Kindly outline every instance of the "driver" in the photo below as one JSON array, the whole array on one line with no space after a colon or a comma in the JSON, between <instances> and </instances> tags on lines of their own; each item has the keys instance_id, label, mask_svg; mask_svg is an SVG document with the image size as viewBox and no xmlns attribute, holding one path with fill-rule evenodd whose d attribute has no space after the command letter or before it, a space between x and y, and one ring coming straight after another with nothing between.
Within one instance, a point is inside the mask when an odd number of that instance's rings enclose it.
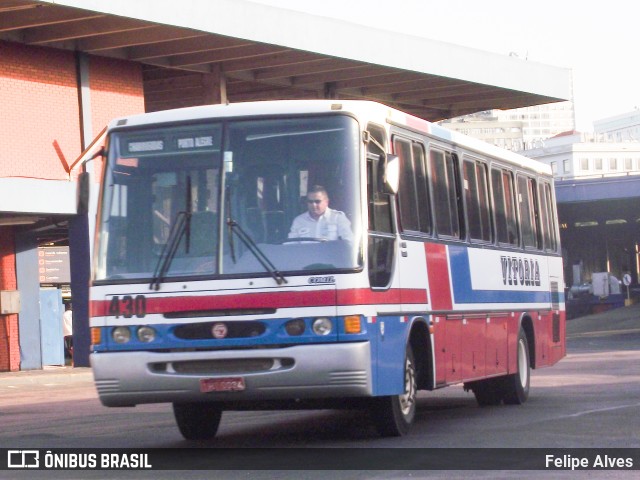
<instances>
[{"instance_id":1,"label":"driver","mask_svg":"<svg viewBox=\"0 0 640 480\"><path fill-rule=\"evenodd\" d=\"M350 221L342 211L334 210L328 207L329 203L329 198L326 190L323 186L315 185L307 192L307 205L308 211L296 217L293 222L288 237L291 238L303 238L327 240L336 240L340 239L348 241L352 241L353 237Z\"/></svg>"}]
</instances>

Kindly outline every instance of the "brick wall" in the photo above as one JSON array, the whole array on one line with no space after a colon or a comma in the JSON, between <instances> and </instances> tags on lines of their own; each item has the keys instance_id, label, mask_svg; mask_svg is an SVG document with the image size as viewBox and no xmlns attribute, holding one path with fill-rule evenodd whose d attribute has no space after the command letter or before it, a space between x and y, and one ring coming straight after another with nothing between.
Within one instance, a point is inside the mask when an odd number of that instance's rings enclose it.
<instances>
[{"instance_id":1,"label":"brick wall","mask_svg":"<svg viewBox=\"0 0 640 480\"><path fill-rule=\"evenodd\" d=\"M20 357L18 329L18 315L13 314L9 315L0 315L0 371L17 371L20 367ZM15 243L13 228L9 227L0 227L0 290L17 290L16 273Z\"/></svg>"},{"instance_id":2,"label":"brick wall","mask_svg":"<svg viewBox=\"0 0 640 480\"><path fill-rule=\"evenodd\" d=\"M18 176L51 179L68 179L65 167L75 161L81 151L81 139L76 67L76 60L73 52L41 47L35 47L4 41L0 41L0 147L0 177ZM93 136L97 135L109 121L116 117L145 112L141 64L95 56L90 56L89 71Z\"/></svg>"},{"instance_id":3,"label":"brick wall","mask_svg":"<svg viewBox=\"0 0 640 480\"><path fill-rule=\"evenodd\" d=\"M73 52L41 47L33 47L10 42L0 41L0 107L2 111L0 118L0 177L18 176L51 179L68 179L64 164L71 164L78 155L80 147L79 113L75 57Z\"/></svg>"},{"instance_id":4,"label":"brick wall","mask_svg":"<svg viewBox=\"0 0 640 480\"><path fill-rule=\"evenodd\" d=\"M113 118L134 114L144 113L145 109L143 88L142 67L138 63L92 56L89 63L89 74L91 94L92 124L95 137Z\"/></svg>"}]
</instances>

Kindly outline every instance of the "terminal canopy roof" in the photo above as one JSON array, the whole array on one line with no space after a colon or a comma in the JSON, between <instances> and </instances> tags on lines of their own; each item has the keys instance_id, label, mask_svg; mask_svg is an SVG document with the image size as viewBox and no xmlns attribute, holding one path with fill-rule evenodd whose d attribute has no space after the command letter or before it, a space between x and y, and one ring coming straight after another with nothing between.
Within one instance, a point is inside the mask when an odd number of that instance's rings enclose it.
<instances>
[{"instance_id":1,"label":"terminal canopy roof","mask_svg":"<svg viewBox=\"0 0 640 480\"><path fill-rule=\"evenodd\" d=\"M55 0L48 1L0 0L0 40L65 49L138 62L143 65L144 93L148 111L212 103L260 100L328 98L374 100L432 121L489 109L508 109L570 99L571 75L570 70L422 38L240 0Z\"/></svg>"}]
</instances>

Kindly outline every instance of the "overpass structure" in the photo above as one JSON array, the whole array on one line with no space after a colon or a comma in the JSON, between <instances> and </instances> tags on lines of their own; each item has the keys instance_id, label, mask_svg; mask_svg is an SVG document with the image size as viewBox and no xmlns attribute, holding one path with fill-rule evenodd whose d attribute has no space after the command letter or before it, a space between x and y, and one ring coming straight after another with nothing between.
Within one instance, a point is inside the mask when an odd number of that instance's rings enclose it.
<instances>
[{"instance_id":1,"label":"overpass structure","mask_svg":"<svg viewBox=\"0 0 640 480\"><path fill-rule=\"evenodd\" d=\"M374 100L431 121L489 109L506 109L565 100L571 98L571 74L569 70L446 43L253 3L247 0L0 0L0 105L4 105L0 137L0 289L20 292L20 309L0 315L0 342L0 370L33 369L46 365L39 303L43 286L60 289L60 285L43 285L39 277L38 249L45 244L71 246L71 285L75 319L88 318L87 289L89 273L89 232L87 215L77 215L74 160L112 117L193 105L259 100L324 98ZM75 322L76 366L88 365L89 336L86 321Z\"/></svg>"},{"instance_id":2,"label":"overpass structure","mask_svg":"<svg viewBox=\"0 0 640 480\"><path fill-rule=\"evenodd\" d=\"M142 63L146 107L148 111L210 103L289 98L322 98L367 99L381 102L432 121L493 108L505 109L563 100L570 97L570 71L496 54L390 31L379 30L342 21L258 4L245 0L186 0L178 1L136 0L54 0L48 1L6 0L0 2L0 38L32 45L47 46Z\"/></svg>"}]
</instances>

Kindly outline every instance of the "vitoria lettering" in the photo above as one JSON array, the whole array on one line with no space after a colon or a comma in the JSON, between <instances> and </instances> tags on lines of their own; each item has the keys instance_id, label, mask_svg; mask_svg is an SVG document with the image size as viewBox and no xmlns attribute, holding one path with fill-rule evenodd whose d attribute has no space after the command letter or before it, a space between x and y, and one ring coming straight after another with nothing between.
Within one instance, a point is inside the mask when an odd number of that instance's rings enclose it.
<instances>
[{"instance_id":1,"label":"vitoria lettering","mask_svg":"<svg viewBox=\"0 0 640 480\"><path fill-rule=\"evenodd\" d=\"M539 261L537 260L524 257L510 256L501 256L502 276L504 285L523 286L540 286L541 282Z\"/></svg>"}]
</instances>

